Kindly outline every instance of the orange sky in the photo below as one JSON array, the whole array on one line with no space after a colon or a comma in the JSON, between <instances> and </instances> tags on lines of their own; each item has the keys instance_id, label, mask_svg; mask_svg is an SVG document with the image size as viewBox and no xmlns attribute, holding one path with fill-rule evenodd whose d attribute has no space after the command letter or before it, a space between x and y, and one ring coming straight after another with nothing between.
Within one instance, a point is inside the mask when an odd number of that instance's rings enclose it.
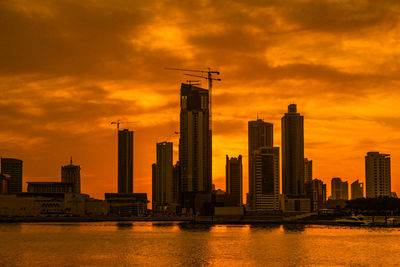
<instances>
[{"instance_id":1,"label":"orange sky","mask_svg":"<svg viewBox=\"0 0 400 267\"><path fill-rule=\"evenodd\" d=\"M179 83L188 80L178 72L166 71L163 67L211 67L221 71L222 82L215 84L213 102L214 135L213 158L213 180L217 187L225 190L225 156L244 156L244 194L248 189L247 150L247 121L256 119L257 113L267 121L274 123L274 143L280 147L280 119L291 101L297 103L299 112L305 117L305 156L314 161L314 177L330 183L331 178L337 176L352 182L357 179L364 180L364 156L368 150L392 154L392 190L400 192L400 110L397 106L400 100L400 4L398 0L342 1L338 0L238 1L121 1L80 1L76 0L54 1L9 0L0 2L0 152L2 157L15 157L24 160L24 181L60 181L60 166L69 162L70 154L82 169L82 191L95 197L104 198L104 192L115 192L117 187L117 171L116 130L109 122L118 119L137 122L129 126L135 130L135 152L134 191L151 193L151 165L155 160L156 141L173 141L176 162L178 139L174 132L179 130Z\"/></svg>"}]
</instances>

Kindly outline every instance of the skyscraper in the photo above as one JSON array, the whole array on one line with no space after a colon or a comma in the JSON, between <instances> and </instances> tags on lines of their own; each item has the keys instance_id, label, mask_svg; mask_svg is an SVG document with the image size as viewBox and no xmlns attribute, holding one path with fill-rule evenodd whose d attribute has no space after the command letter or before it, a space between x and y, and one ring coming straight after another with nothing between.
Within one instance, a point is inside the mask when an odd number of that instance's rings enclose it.
<instances>
[{"instance_id":1,"label":"skyscraper","mask_svg":"<svg viewBox=\"0 0 400 267\"><path fill-rule=\"evenodd\" d=\"M179 156L180 168L180 180L181 192L211 192L212 182L211 142L210 138L211 134L209 128L209 91L189 84L182 83L181 88L181 101L180 124Z\"/></svg>"},{"instance_id":2,"label":"skyscraper","mask_svg":"<svg viewBox=\"0 0 400 267\"><path fill-rule=\"evenodd\" d=\"M305 179L304 178L304 128L303 124L304 118L298 113L296 104L290 104L288 107L288 111L281 120L282 124L282 174L283 194L289 197L293 197L304 196L305 193L304 188Z\"/></svg>"},{"instance_id":3,"label":"skyscraper","mask_svg":"<svg viewBox=\"0 0 400 267\"><path fill-rule=\"evenodd\" d=\"M10 175L10 178L8 182L8 187L7 192L10 194L21 193L22 191L23 168L23 164L22 160L11 158L1 158L1 173Z\"/></svg>"},{"instance_id":4,"label":"skyscraper","mask_svg":"<svg viewBox=\"0 0 400 267\"><path fill-rule=\"evenodd\" d=\"M174 195L173 172L173 142L162 142L156 144L156 154L157 162L153 168L153 184L152 201L153 211L164 211L174 203Z\"/></svg>"},{"instance_id":5,"label":"skyscraper","mask_svg":"<svg viewBox=\"0 0 400 267\"><path fill-rule=\"evenodd\" d=\"M271 123L265 122L261 119L257 119L256 121L248 121L248 152L249 176L248 174L249 180L249 190L247 202L248 207L252 210L255 210L256 201L255 197L256 187L255 179L254 166L253 165L255 161L253 159L254 155L252 154L261 147L273 147L273 124Z\"/></svg>"},{"instance_id":6,"label":"skyscraper","mask_svg":"<svg viewBox=\"0 0 400 267\"><path fill-rule=\"evenodd\" d=\"M123 130L118 130L118 193L133 193L133 131L129 131L127 128Z\"/></svg>"},{"instance_id":7,"label":"skyscraper","mask_svg":"<svg viewBox=\"0 0 400 267\"><path fill-rule=\"evenodd\" d=\"M305 185L313 180L312 173L312 160L308 160L306 157L304 160L304 173Z\"/></svg>"},{"instance_id":8,"label":"skyscraper","mask_svg":"<svg viewBox=\"0 0 400 267\"><path fill-rule=\"evenodd\" d=\"M363 183L359 183L359 180L357 180L351 184L351 197L352 201L354 199L363 198Z\"/></svg>"},{"instance_id":9,"label":"skyscraper","mask_svg":"<svg viewBox=\"0 0 400 267\"><path fill-rule=\"evenodd\" d=\"M383 197L386 196L391 197L391 159L389 154L381 154L378 152L368 152L365 158L366 182L366 197L369 198Z\"/></svg>"},{"instance_id":10,"label":"skyscraper","mask_svg":"<svg viewBox=\"0 0 400 267\"><path fill-rule=\"evenodd\" d=\"M331 179L331 199L334 200L348 200L348 182L342 182L341 178L337 177Z\"/></svg>"},{"instance_id":11,"label":"skyscraper","mask_svg":"<svg viewBox=\"0 0 400 267\"><path fill-rule=\"evenodd\" d=\"M229 158L227 154L226 157L226 193L230 194L231 196L235 201L238 206L241 206L243 202L242 191L243 193L243 173L242 160L242 156L240 155L236 158Z\"/></svg>"},{"instance_id":12,"label":"skyscraper","mask_svg":"<svg viewBox=\"0 0 400 267\"><path fill-rule=\"evenodd\" d=\"M61 181L62 183L66 183L73 184L73 192L76 193L81 193L80 173L81 169L79 165L73 165L72 161L72 157L71 157L69 165L62 166L61 171Z\"/></svg>"},{"instance_id":13,"label":"skyscraper","mask_svg":"<svg viewBox=\"0 0 400 267\"><path fill-rule=\"evenodd\" d=\"M278 210L280 209L280 203L279 199L280 193L280 182L279 184L280 177L279 154L279 147L261 147L253 152L253 157L252 157L255 176L255 210L258 212Z\"/></svg>"}]
</instances>

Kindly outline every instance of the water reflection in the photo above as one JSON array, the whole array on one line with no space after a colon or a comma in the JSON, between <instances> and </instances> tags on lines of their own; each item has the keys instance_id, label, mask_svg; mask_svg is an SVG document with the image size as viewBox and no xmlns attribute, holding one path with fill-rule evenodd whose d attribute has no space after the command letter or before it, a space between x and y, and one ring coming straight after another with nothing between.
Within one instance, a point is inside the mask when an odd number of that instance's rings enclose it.
<instances>
[{"instance_id":1,"label":"water reflection","mask_svg":"<svg viewBox=\"0 0 400 267\"><path fill-rule=\"evenodd\" d=\"M119 230L127 230L133 228L133 223L131 222L117 222L116 225Z\"/></svg>"},{"instance_id":2,"label":"water reflection","mask_svg":"<svg viewBox=\"0 0 400 267\"><path fill-rule=\"evenodd\" d=\"M172 222L153 222L152 225L154 227L172 227L176 225L176 223Z\"/></svg>"},{"instance_id":3,"label":"water reflection","mask_svg":"<svg viewBox=\"0 0 400 267\"><path fill-rule=\"evenodd\" d=\"M258 230L267 231L273 231L281 228L281 225L279 224L254 224L249 226L251 230L260 231Z\"/></svg>"},{"instance_id":4,"label":"water reflection","mask_svg":"<svg viewBox=\"0 0 400 267\"><path fill-rule=\"evenodd\" d=\"M180 230L191 232L209 232L211 228L214 225L206 224L202 224L188 223L182 222L177 224Z\"/></svg>"},{"instance_id":5,"label":"water reflection","mask_svg":"<svg viewBox=\"0 0 400 267\"><path fill-rule=\"evenodd\" d=\"M304 224L284 224L283 226L283 230L288 233L295 232L303 232L305 229L306 228Z\"/></svg>"}]
</instances>

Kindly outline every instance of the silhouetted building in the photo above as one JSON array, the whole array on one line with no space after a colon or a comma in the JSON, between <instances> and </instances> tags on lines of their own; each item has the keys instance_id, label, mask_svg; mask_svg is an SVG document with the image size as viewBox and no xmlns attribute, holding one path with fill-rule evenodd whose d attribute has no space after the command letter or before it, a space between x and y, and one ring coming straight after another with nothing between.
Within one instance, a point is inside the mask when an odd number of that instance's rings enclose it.
<instances>
[{"instance_id":1,"label":"silhouetted building","mask_svg":"<svg viewBox=\"0 0 400 267\"><path fill-rule=\"evenodd\" d=\"M363 183L359 183L359 180L357 180L351 184L351 198L352 200L355 199L363 198L363 189L364 185Z\"/></svg>"},{"instance_id":2,"label":"silhouetted building","mask_svg":"<svg viewBox=\"0 0 400 267\"><path fill-rule=\"evenodd\" d=\"M127 128L123 130L118 130L118 193L133 193L133 131L129 131Z\"/></svg>"},{"instance_id":3,"label":"silhouetted building","mask_svg":"<svg viewBox=\"0 0 400 267\"><path fill-rule=\"evenodd\" d=\"M348 182L342 182L341 178L336 177L331 179L331 199L334 200L348 200Z\"/></svg>"},{"instance_id":4,"label":"silhouetted building","mask_svg":"<svg viewBox=\"0 0 400 267\"><path fill-rule=\"evenodd\" d=\"M243 202L242 194L243 188L243 173L242 160L242 156L240 155L236 158L229 158L227 154L226 156L226 192L231 195L231 197L236 200L235 201L236 205L241 206Z\"/></svg>"},{"instance_id":5,"label":"silhouetted building","mask_svg":"<svg viewBox=\"0 0 400 267\"><path fill-rule=\"evenodd\" d=\"M22 192L23 167L23 163L22 160L10 158L1 158L1 173L10 175L10 178L8 182L8 188L7 190L9 194L13 194Z\"/></svg>"},{"instance_id":6,"label":"silhouetted building","mask_svg":"<svg viewBox=\"0 0 400 267\"><path fill-rule=\"evenodd\" d=\"M257 150L253 152L252 160L254 161L252 165L254 169L255 179L255 187L256 185L255 194L256 206L255 208L256 212L262 212L267 211L280 210L280 182L279 184L280 176L279 153L279 147L262 147Z\"/></svg>"},{"instance_id":7,"label":"silhouetted building","mask_svg":"<svg viewBox=\"0 0 400 267\"><path fill-rule=\"evenodd\" d=\"M324 184L321 180L317 179L313 179L313 180L305 184L306 196L311 199L312 210L314 211L318 211L319 209L323 208L323 206L326 202L326 184Z\"/></svg>"},{"instance_id":8,"label":"silhouetted building","mask_svg":"<svg viewBox=\"0 0 400 267\"><path fill-rule=\"evenodd\" d=\"M173 167L173 197L174 203L177 203L177 206L180 202L180 165L179 160Z\"/></svg>"},{"instance_id":9,"label":"silhouetted building","mask_svg":"<svg viewBox=\"0 0 400 267\"><path fill-rule=\"evenodd\" d=\"M74 184L73 193L81 193L80 171L81 169L79 165L73 165L72 161L72 157L71 157L69 165L62 166L61 171L61 182L64 183L69 184Z\"/></svg>"},{"instance_id":10,"label":"silhouetted building","mask_svg":"<svg viewBox=\"0 0 400 267\"><path fill-rule=\"evenodd\" d=\"M8 190L8 184L10 177L10 175L6 174L4 174L0 173L0 194L7 194Z\"/></svg>"},{"instance_id":11,"label":"silhouetted building","mask_svg":"<svg viewBox=\"0 0 400 267\"><path fill-rule=\"evenodd\" d=\"M27 192L32 193L74 193L74 187L75 185L71 183L49 182L27 182L28 186L27 187Z\"/></svg>"},{"instance_id":12,"label":"silhouetted building","mask_svg":"<svg viewBox=\"0 0 400 267\"><path fill-rule=\"evenodd\" d=\"M368 152L365 158L366 180L366 197L369 198L383 197L386 196L391 197L391 160L389 154L381 154L378 152Z\"/></svg>"},{"instance_id":13,"label":"silhouetted building","mask_svg":"<svg viewBox=\"0 0 400 267\"><path fill-rule=\"evenodd\" d=\"M109 206L109 215L114 216L120 216L124 217L135 216L142 216L147 214L147 204L148 202L146 193L134 193L130 194L118 193L105 193L105 199Z\"/></svg>"},{"instance_id":14,"label":"silhouetted building","mask_svg":"<svg viewBox=\"0 0 400 267\"><path fill-rule=\"evenodd\" d=\"M304 160L304 175L305 185L313 180L312 171L312 160L308 160L306 157Z\"/></svg>"},{"instance_id":15,"label":"silhouetted building","mask_svg":"<svg viewBox=\"0 0 400 267\"><path fill-rule=\"evenodd\" d=\"M282 118L282 174L283 194L289 197L300 197L305 195L304 186L304 125L303 127L304 118L298 113L296 104L290 104L288 107L288 112Z\"/></svg>"},{"instance_id":16,"label":"silhouetted building","mask_svg":"<svg viewBox=\"0 0 400 267\"><path fill-rule=\"evenodd\" d=\"M156 144L156 153L157 163L153 167L153 183L152 202L153 212L162 212L167 211L168 208L171 208L174 203L174 199L173 168L173 146L172 142L162 142Z\"/></svg>"},{"instance_id":17,"label":"silhouetted building","mask_svg":"<svg viewBox=\"0 0 400 267\"><path fill-rule=\"evenodd\" d=\"M261 147L273 147L273 124L265 122L261 119L257 119L256 121L248 121L248 149L249 179L249 192L247 195L247 205L250 210L255 210L256 206L256 200L255 196L256 192L256 186L255 179L253 153Z\"/></svg>"},{"instance_id":18,"label":"silhouetted building","mask_svg":"<svg viewBox=\"0 0 400 267\"><path fill-rule=\"evenodd\" d=\"M180 167L180 180L181 192L211 192L212 182L212 172L211 145L209 123L209 91L189 84L182 83L181 88L181 100L180 123L179 157Z\"/></svg>"}]
</instances>

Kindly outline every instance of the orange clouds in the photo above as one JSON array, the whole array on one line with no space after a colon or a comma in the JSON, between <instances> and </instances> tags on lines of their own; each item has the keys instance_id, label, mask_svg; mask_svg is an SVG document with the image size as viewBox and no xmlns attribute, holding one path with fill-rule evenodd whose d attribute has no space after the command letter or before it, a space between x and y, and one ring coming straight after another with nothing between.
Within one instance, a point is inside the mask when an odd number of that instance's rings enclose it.
<instances>
[{"instance_id":1,"label":"orange clouds","mask_svg":"<svg viewBox=\"0 0 400 267\"><path fill-rule=\"evenodd\" d=\"M174 133L179 127L179 83L187 79L179 73L165 71L163 67L212 67L221 71L222 82L215 85L213 104L214 136L214 180L218 188L224 188L225 155L244 155L244 187L247 192L247 121L255 119L258 113L267 121L274 123L275 145L280 146L280 119L290 102L295 101L305 118L305 155L314 161L314 176L328 182L335 175L347 180L364 179L364 155L371 150L392 154L392 189L400 192L400 159L400 112L397 108L400 98L400 35L400 3L394 0L370 1L293 0L289 1L116 1L15 1L0 3L0 123L0 155L24 159L25 180L58 180L61 166L72 155L76 163L82 165L83 191L100 198L104 193L116 191L116 132L108 123L117 119L137 122L128 126L135 130L135 192L151 192L151 165L155 160L155 141L173 141L176 161L178 138Z\"/></svg>"}]
</instances>

